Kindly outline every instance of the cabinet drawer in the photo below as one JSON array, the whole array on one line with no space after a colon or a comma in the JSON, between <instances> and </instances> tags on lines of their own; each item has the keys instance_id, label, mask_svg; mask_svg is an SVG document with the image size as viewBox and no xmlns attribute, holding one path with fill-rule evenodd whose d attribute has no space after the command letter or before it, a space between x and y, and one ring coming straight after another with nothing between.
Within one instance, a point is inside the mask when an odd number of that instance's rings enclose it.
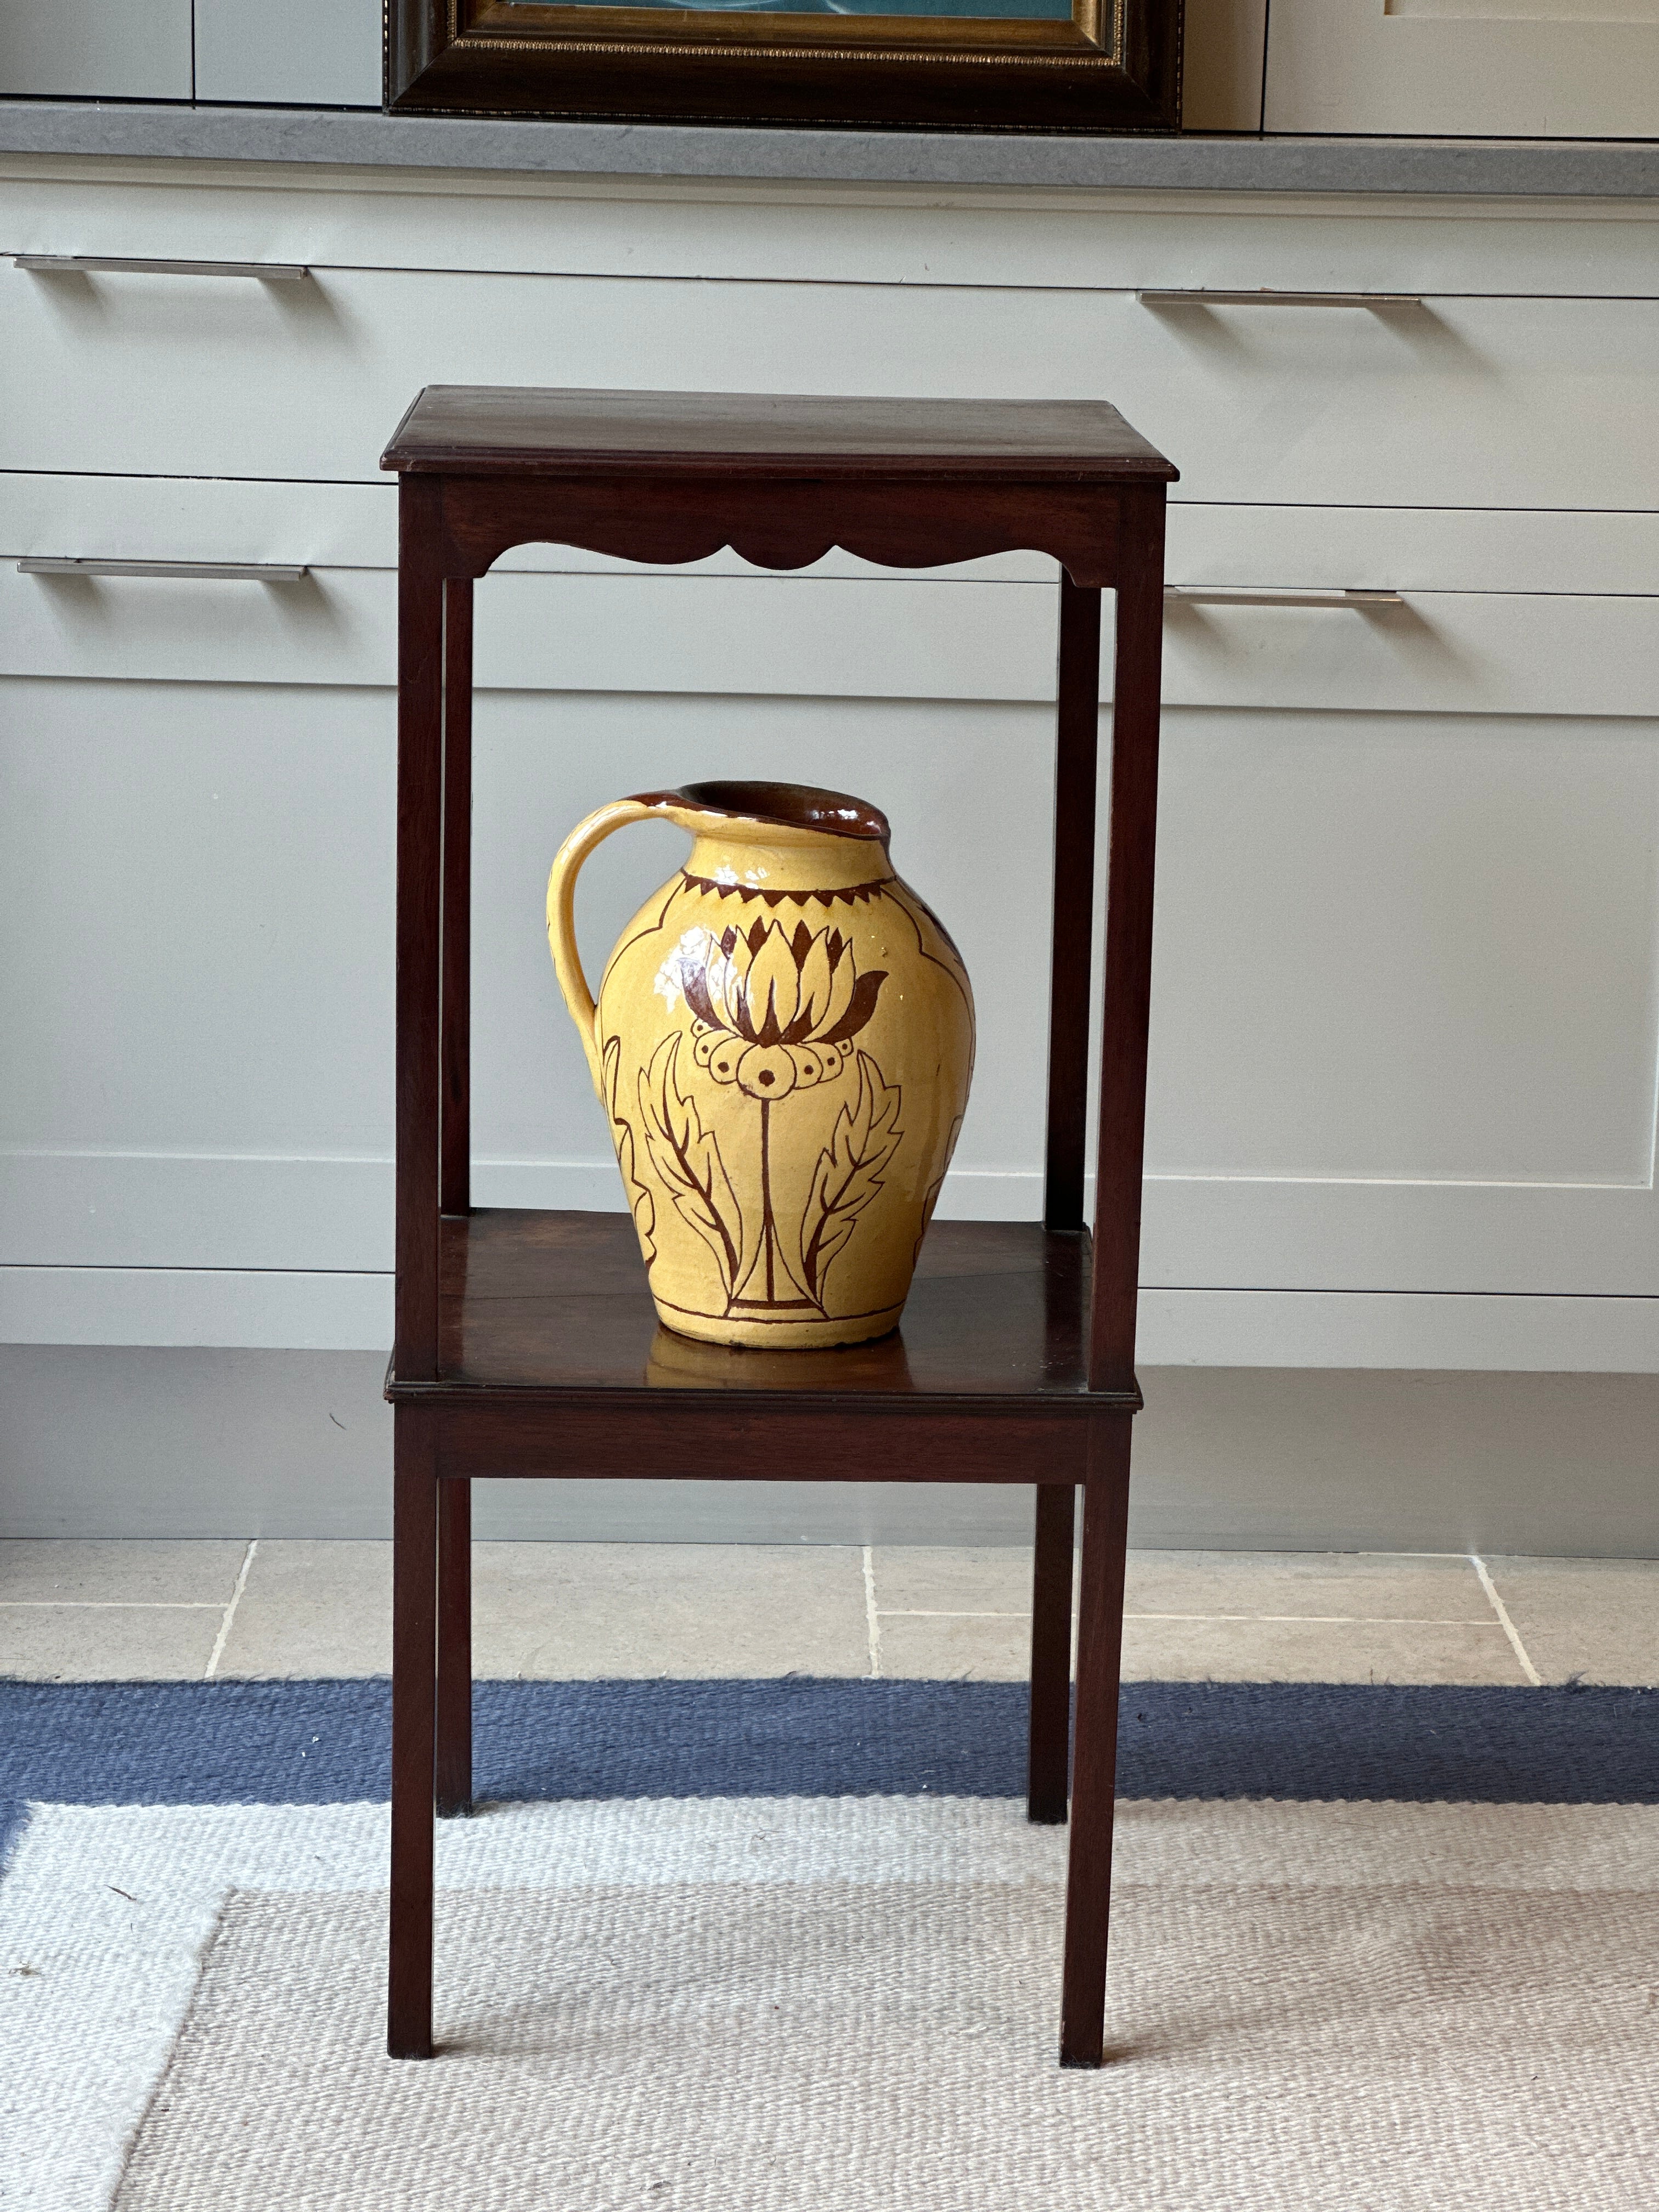
<instances>
[{"instance_id":1,"label":"cabinet drawer","mask_svg":"<svg viewBox=\"0 0 1659 2212\"><path fill-rule=\"evenodd\" d=\"M427 382L1049 397L1108 396L1182 467L1183 497L1206 501L1586 509L1659 507L1659 410L1653 405L1659 301L1445 297L1389 313L1353 307L1145 306L1133 295L883 287L848 296L842 288L325 270L298 283L159 275L42 275L7 267L0 279L10 337L3 359L3 465L21 470L365 481L413 394Z\"/></svg>"},{"instance_id":2,"label":"cabinet drawer","mask_svg":"<svg viewBox=\"0 0 1659 2212\"><path fill-rule=\"evenodd\" d=\"M1634 138L1659 137L1659 8L1648 0L1273 0L1267 32L1264 127L1272 132Z\"/></svg>"},{"instance_id":3,"label":"cabinet drawer","mask_svg":"<svg viewBox=\"0 0 1659 2212\"><path fill-rule=\"evenodd\" d=\"M96 179L42 176L27 157L0 158L0 251L311 264L319 268L465 271L848 286L842 313L862 318L864 289L1079 290L1190 286L1494 295L1637 297L1658 292L1659 209L1653 203L1477 202L1407 196L1176 193L870 188L450 173L440 191L385 169L350 173L295 167L239 183L231 164L153 166ZM1188 4L1188 81L1200 28Z\"/></svg>"},{"instance_id":4,"label":"cabinet drawer","mask_svg":"<svg viewBox=\"0 0 1659 2212\"><path fill-rule=\"evenodd\" d=\"M1171 601L1166 632L1164 694L1172 705L1429 713L1648 715L1659 694L1659 515L1472 514L1187 504L1171 511L1168 575L1200 597ZM390 686L396 667L395 490L388 484L196 483L20 475L0 478L0 673L313 686ZM769 576L727 554L665 573L544 544L519 548L477 587L477 679L482 690L1038 702L1052 696L1055 606L1052 563L1024 555L918 575L884 572L837 553L800 576ZM19 555L191 562L306 565L298 581L19 574ZM1394 589L1400 605L1328 603L1351 586ZM1290 603L1258 605L1225 594L1267 591Z\"/></svg>"},{"instance_id":5,"label":"cabinet drawer","mask_svg":"<svg viewBox=\"0 0 1659 2212\"><path fill-rule=\"evenodd\" d=\"M476 678L481 690L1039 702L1052 697L1055 600L1052 586L886 580L520 574L492 576L478 587ZM1385 606L1171 605L1166 626L1164 696L1170 706L1641 717L1659 700L1659 599L1423 592ZM396 586L392 572L317 568L296 583L20 575L11 564L0 572L0 674L312 686L390 686L395 678Z\"/></svg>"},{"instance_id":6,"label":"cabinet drawer","mask_svg":"<svg viewBox=\"0 0 1659 2212\"><path fill-rule=\"evenodd\" d=\"M1213 503L1179 495L1169 510L1167 574L1172 584L1199 586L1391 586L1408 591L1624 596L1659 592L1659 513L1553 512ZM82 476L0 471L0 561L30 555L185 562L304 563L330 568L395 568L398 486L388 476L358 483ZM490 573L760 575L729 550L679 568L653 569L562 545L530 543L508 550ZM899 575L836 550L812 565L812 576L1052 583L1056 565L1045 556L1017 553Z\"/></svg>"},{"instance_id":7,"label":"cabinet drawer","mask_svg":"<svg viewBox=\"0 0 1659 2212\"><path fill-rule=\"evenodd\" d=\"M188 101L191 96L191 0L145 0L141 7L125 0L7 0L0 9L0 96L117 98Z\"/></svg>"}]
</instances>

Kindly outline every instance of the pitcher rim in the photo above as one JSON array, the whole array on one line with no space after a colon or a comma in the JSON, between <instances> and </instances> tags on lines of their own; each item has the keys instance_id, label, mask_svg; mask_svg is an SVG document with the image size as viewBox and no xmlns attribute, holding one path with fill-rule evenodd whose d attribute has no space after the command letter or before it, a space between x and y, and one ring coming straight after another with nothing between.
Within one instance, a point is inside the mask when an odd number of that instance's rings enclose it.
<instances>
[{"instance_id":1,"label":"pitcher rim","mask_svg":"<svg viewBox=\"0 0 1659 2212\"><path fill-rule=\"evenodd\" d=\"M884 848L891 837L889 820L878 808L853 795L818 787L765 781L717 780L688 784L679 788L636 794L633 803L647 806L676 807L698 814L877 843Z\"/></svg>"}]
</instances>

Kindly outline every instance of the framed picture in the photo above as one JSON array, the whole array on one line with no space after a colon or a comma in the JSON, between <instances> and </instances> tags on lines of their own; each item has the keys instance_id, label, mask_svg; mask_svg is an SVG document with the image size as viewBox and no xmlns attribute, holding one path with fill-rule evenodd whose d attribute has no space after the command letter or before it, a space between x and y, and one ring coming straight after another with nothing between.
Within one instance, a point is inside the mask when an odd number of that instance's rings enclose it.
<instances>
[{"instance_id":1,"label":"framed picture","mask_svg":"<svg viewBox=\"0 0 1659 2212\"><path fill-rule=\"evenodd\" d=\"M1095 132L1178 128L1182 0L642 0L622 6L583 0L387 0L386 104L393 111L974 131Z\"/></svg>"}]
</instances>

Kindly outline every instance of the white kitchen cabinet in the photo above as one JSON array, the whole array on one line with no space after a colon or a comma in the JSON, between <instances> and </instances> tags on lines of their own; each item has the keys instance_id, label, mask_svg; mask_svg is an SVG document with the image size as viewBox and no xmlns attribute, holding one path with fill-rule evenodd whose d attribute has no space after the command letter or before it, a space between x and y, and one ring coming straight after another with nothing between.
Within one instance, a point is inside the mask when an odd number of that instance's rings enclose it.
<instances>
[{"instance_id":1,"label":"white kitchen cabinet","mask_svg":"<svg viewBox=\"0 0 1659 2212\"><path fill-rule=\"evenodd\" d=\"M1656 1297L1653 1144L1659 961L1659 292L1651 207L852 191L331 174L248 180L205 167L0 183L6 250L304 263L305 279L0 271L9 343L0 355L0 915L9 957L0 974L0 1260L13 1312L40 1269L43 1328L132 1327L127 1273L182 1283L170 1327L200 1333L199 1271L225 1270L248 1312L275 1313L258 1281L322 1285L295 1342L364 1328L389 1261L395 491L374 465L408 399L428 380L1109 396L1183 468L1170 515L1170 579L1198 592L1395 590L1397 607L1177 604L1166 625L1166 736L1144 1267L1154 1358L1638 1366L1644 1299ZM485 1202L614 1206L616 1173L541 934L546 864L574 818L617 793L714 774L784 775L870 791L894 817L898 861L958 932L981 996L981 1071L946 1208L1027 1218L1036 1210L1047 1012L1027 979L1046 968L1054 570L1034 556L896 579L837 553L798 580L753 573L727 552L672 573L532 546L479 586L475 1188ZM612 841L584 877L584 949L596 961L678 849L668 835ZM304 565L295 585L20 575L27 555ZM1414 295L1407 307L1138 301L1137 288ZM1020 894L987 908L979 877L988 803Z\"/></svg>"},{"instance_id":2,"label":"white kitchen cabinet","mask_svg":"<svg viewBox=\"0 0 1659 2212\"><path fill-rule=\"evenodd\" d=\"M1530 137L1636 138L1659 137L1659 6L1655 0L1273 0L1268 24L1263 123L1267 131Z\"/></svg>"}]
</instances>

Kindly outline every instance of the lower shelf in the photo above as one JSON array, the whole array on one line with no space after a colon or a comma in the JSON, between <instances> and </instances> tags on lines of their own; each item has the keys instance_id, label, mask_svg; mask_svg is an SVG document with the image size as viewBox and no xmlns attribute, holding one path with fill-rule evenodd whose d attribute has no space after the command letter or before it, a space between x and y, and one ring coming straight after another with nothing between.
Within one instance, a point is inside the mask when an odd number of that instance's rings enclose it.
<instances>
[{"instance_id":1,"label":"lower shelf","mask_svg":"<svg viewBox=\"0 0 1659 2212\"><path fill-rule=\"evenodd\" d=\"M1091 1252L1087 1235L1051 1235L1031 1224L937 1223L929 1232L901 1328L873 1343L831 1350L786 1352L714 1347L678 1336L657 1322L630 1218L625 1214L484 1210L442 1222L440 1376L424 1380L398 1376L395 1357L386 1393L398 1407L425 1407L458 1416L574 1415L579 1409L623 1418L645 1412L732 1420L791 1409L833 1419L853 1413L950 1412L975 1419L1024 1413L1074 1425L1092 1413L1132 1411L1139 1401L1133 1389L1088 1393L1083 1375ZM818 1470L775 1464L707 1470L769 1476ZM879 1479L878 1468L835 1468L846 1479Z\"/></svg>"}]
</instances>

